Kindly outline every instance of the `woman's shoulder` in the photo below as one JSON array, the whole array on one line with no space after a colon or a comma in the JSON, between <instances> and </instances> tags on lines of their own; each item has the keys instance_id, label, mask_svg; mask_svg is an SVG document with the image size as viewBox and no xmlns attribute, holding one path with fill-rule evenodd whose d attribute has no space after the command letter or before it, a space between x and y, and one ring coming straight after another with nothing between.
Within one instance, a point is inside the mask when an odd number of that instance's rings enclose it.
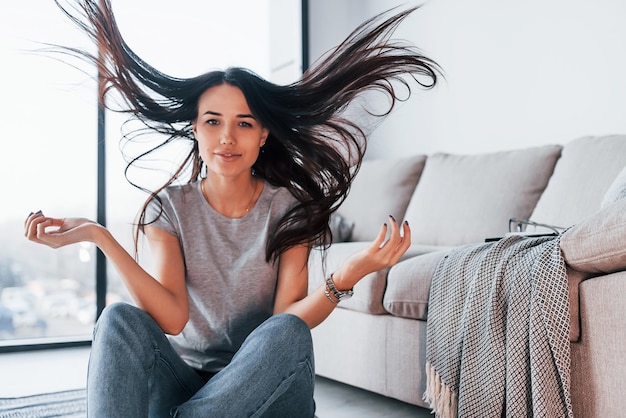
<instances>
[{"instance_id":1,"label":"woman's shoulder","mask_svg":"<svg viewBox=\"0 0 626 418\"><path fill-rule=\"evenodd\" d=\"M281 206L292 207L296 205L298 201L292 194L288 188L282 186L278 186L270 184L266 182L264 184L265 189L263 194L265 195L267 200L273 205L277 204Z\"/></svg>"},{"instance_id":2,"label":"woman's shoulder","mask_svg":"<svg viewBox=\"0 0 626 418\"><path fill-rule=\"evenodd\" d=\"M199 181L194 181L194 182L182 184L173 184L166 187L157 193L157 199L152 199L152 201L159 200L160 205L164 204L167 206L177 207L181 204L187 204L191 201L198 198L201 194L199 190Z\"/></svg>"},{"instance_id":3,"label":"woman's shoulder","mask_svg":"<svg viewBox=\"0 0 626 418\"><path fill-rule=\"evenodd\" d=\"M171 198L175 198L184 196L192 194L197 194L199 189L199 181L193 181L193 182L181 184L172 184L166 187L159 192L159 196Z\"/></svg>"}]
</instances>

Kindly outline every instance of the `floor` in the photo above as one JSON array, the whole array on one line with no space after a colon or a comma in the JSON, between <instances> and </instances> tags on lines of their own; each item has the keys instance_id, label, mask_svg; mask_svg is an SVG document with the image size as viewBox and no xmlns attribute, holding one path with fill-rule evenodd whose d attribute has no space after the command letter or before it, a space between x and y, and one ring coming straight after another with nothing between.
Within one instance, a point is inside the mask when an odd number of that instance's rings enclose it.
<instances>
[{"instance_id":1,"label":"floor","mask_svg":"<svg viewBox=\"0 0 626 418\"><path fill-rule=\"evenodd\" d=\"M27 352L5 353L0 354L0 397L14 397L62 390L82 388L84 384L89 352L89 348L65 348L59 349ZM317 407L316 415L320 418L419 418L433 417L428 410L411 405L323 378L319 376L316 380L315 396ZM5 376L12 376L6 380Z\"/></svg>"}]
</instances>

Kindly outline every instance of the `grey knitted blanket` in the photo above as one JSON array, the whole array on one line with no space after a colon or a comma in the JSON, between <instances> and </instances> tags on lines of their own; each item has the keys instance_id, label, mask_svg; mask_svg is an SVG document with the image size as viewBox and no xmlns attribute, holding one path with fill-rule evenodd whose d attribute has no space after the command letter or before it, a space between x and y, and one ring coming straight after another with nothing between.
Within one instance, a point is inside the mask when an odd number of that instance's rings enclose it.
<instances>
[{"instance_id":1,"label":"grey knitted blanket","mask_svg":"<svg viewBox=\"0 0 626 418\"><path fill-rule=\"evenodd\" d=\"M431 283L427 328L427 388L424 397L437 417L535 417L572 417L570 394L569 302L566 270L559 246L560 236L548 237L531 237L511 236L498 241L463 247L453 251L439 263Z\"/></svg>"}]
</instances>

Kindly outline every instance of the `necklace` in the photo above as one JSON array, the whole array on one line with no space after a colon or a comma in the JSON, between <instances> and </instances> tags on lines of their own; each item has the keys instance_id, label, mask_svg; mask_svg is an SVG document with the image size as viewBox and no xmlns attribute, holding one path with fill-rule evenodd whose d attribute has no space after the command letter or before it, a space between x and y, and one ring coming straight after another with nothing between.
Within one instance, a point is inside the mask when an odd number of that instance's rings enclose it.
<instances>
[{"instance_id":1,"label":"necklace","mask_svg":"<svg viewBox=\"0 0 626 418\"><path fill-rule=\"evenodd\" d=\"M244 213L244 215L248 213L250 210L254 202L256 194L257 194L259 181L258 180L254 182L254 187L253 192L247 206L246 207ZM210 204L208 197L208 195L205 189L205 182L206 178L201 181L201 190L203 195L209 204Z\"/></svg>"}]
</instances>

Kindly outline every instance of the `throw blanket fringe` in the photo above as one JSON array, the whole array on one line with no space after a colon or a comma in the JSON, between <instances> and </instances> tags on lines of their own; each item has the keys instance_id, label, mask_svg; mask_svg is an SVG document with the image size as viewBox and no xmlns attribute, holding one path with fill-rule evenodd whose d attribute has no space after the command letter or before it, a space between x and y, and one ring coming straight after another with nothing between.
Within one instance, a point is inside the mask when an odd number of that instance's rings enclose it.
<instances>
[{"instance_id":1,"label":"throw blanket fringe","mask_svg":"<svg viewBox=\"0 0 626 418\"><path fill-rule=\"evenodd\" d=\"M455 418L458 406L458 400L456 392L452 390L449 386L442 382L441 378L429 362L426 363L427 387L422 399L432 407L432 411L437 418Z\"/></svg>"},{"instance_id":2,"label":"throw blanket fringe","mask_svg":"<svg viewBox=\"0 0 626 418\"><path fill-rule=\"evenodd\" d=\"M427 386L423 398L431 407L437 418L449 418L479 416L487 418L514 417L541 417L545 418L572 417L570 394L569 297L565 265L560 249L560 236L548 237L533 237L511 236L498 241L457 248L449 253L438 265L431 284L428 313L426 362Z\"/></svg>"}]
</instances>

